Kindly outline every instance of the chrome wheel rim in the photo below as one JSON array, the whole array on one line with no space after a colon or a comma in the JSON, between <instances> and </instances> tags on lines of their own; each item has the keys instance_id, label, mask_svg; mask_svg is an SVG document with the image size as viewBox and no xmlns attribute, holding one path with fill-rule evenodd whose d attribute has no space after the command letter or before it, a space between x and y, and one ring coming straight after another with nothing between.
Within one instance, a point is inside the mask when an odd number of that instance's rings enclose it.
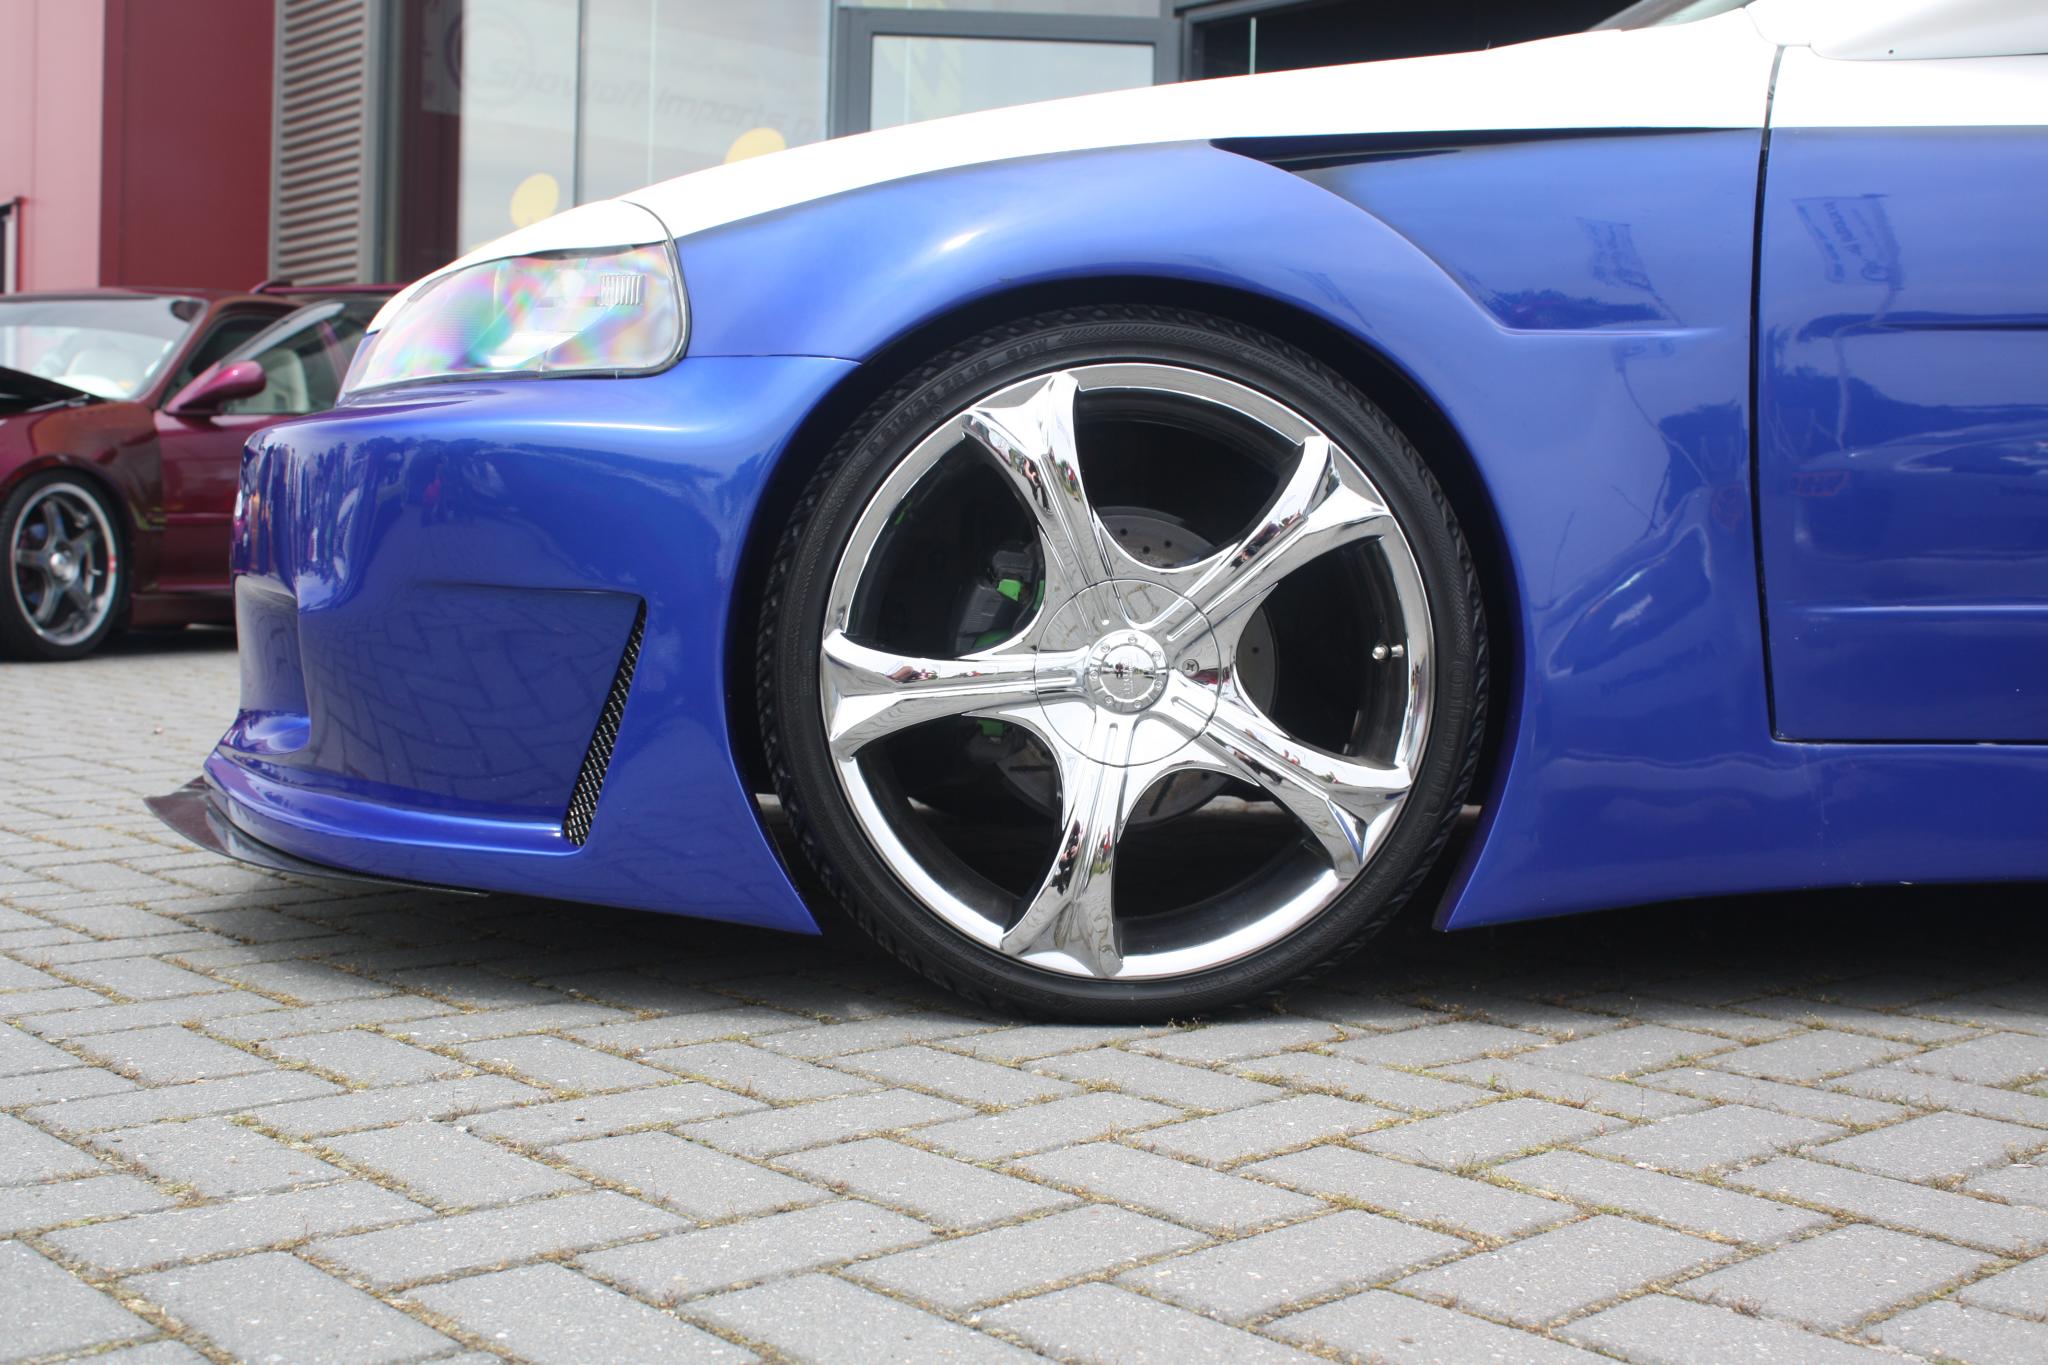
<instances>
[{"instance_id":1,"label":"chrome wheel rim","mask_svg":"<svg viewBox=\"0 0 2048 1365\"><path fill-rule=\"evenodd\" d=\"M832 575L819 656L819 701L834 772L863 835L921 905L968 938L1047 972L1090 979L1141 980L1183 976L1239 960L1292 934L1327 908L1366 871L1394 826L1429 741L1431 632L1427 590L1408 540L1374 483L1349 453L1295 409L1240 383L1181 365L1109 363L1068 368L1006 385L939 424L893 469L863 508ZM947 658L902 652L869 630L880 551L920 485L957 459L994 469L1036 528L1040 599L1002 640ZM1247 507L1239 534L1187 563L1138 558L1109 531L1083 480L1082 415L1103 402L1138 401L1194 421L1229 421L1272 462L1274 491ZM961 716L1020 728L1050 755L1059 781L1049 867L1012 897L969 886L914 826L919 816L872 760L885 743L921 724ZM1292 574L1336 553L1367 554L1382 604L1370 656L1386 674L1379 722L1340 747L1320 747L1288 732L1255 699L1239 654L1267 600ZM1116 874L1133 813L1158 784L1191 771L1227 779L1288 814L1296 844L1265 873L1169 912L1138 919L1119 915Z\"/></svg>"},{"instance_id":2,"label":"chrome wheel rim","mask_svg":"<svg viewBox=\"0 0 2048 1365\"><path fill-rule=\"evenodd\" d=\"M96 499L77 483L61 482L38 487L25 502L10 529L13 593L21 615L35 635L56 646L72 646L93 637L113 612L118 551L114 530Z\"/></svg>"}]
</instances>

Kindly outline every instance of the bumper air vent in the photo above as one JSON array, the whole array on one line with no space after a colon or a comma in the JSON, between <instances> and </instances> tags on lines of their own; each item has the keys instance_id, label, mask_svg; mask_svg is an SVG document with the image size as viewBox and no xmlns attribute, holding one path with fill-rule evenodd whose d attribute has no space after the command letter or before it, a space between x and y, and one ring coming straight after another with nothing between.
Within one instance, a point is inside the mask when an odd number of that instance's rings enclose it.
<instances>
[{"instance_id":1,"label":"bumper air vent","mask_svg":"<svg viewBox=\"0 0 2048 1365\"><path fill-rule=\"evenodd\" d=\"M612 757L641 646L646 610L644 602L637 612L610 689L579 771L562 827L565 837L579 848L587 841L608 767Z\"/></svg>"}]
</instances>

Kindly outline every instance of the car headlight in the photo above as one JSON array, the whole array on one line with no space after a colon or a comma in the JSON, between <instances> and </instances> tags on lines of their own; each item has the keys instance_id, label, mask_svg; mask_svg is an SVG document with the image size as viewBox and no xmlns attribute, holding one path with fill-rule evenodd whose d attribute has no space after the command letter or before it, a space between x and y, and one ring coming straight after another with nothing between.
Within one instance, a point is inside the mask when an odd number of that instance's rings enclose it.
<instances>
[{"instance_id":1,"label":"car headlight","mask_svg":"<svg viewBox=\"0 0 2048 1365\"><path fill-rule=\"evenodd\" d=\"M461 263L393 300L359 345L342 392L346 395L405 382L431 379L528 375L628 375L663 369L681 355L687 326L687 310L670 239L663 232L656 240L589 248L532 250ZM499 245L520 246L522 233ZM661 225L643 212L639 214L657 231Z\"/></svg>"}]
</instances>

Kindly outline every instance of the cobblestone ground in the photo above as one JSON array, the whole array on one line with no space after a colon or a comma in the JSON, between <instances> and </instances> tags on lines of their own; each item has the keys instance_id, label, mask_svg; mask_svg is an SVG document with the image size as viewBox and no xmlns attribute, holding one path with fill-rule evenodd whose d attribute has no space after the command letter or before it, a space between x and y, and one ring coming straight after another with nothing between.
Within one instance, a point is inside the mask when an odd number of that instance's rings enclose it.
<instances>
[{"instance_id":1,"label":"cobblestone ground","mask_svg":"<svg viewBox=\"0 0 2048 1365\"><path fill-rule=\"evenodd\" d=\"M193 633L64 667L0 667L0 1357L138 1362L193 1360L936 1360L1548 1362L2043 1361L2048 1340L2048 1004L2034 891L1893 892L1652 910L1451 938L1400 930L1333 980L1274 1011L1193 1028L1030 1027L965 1011L845 939L802 940L556 903L349 891L262 875L180 846L138 804L188 778L232 707L235 659L224 638Z\"/></svg>"}]
</instances>

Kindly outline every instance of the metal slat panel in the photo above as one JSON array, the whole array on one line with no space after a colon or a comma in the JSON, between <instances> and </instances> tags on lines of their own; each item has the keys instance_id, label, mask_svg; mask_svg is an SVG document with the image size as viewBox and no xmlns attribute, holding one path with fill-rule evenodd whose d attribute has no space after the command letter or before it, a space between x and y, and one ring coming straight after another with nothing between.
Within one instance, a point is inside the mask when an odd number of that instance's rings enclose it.
<instances>
[{"instance_id":1,"label":"metal slat panel","mask_svg":"<svg viewBox=\"0 0 2048 1365\"><path fill-rule=\"evenodd\" d=\"M288 86L301 87L318 80L356 72L352 52L346 47L337 48L332 43L295 48L287 53L287 59L292 65L287 81ZM343 42L353 41L360 30L349 30L335 35Z\"/></svg>"},{"instance_id":2,"label":"metal slat panel","mask_svg":"<svg viewBox=\"0 0 2048 1365\"><path fill-rule=\"evenodd\" d=\"M380 0L280 0L278 15L276 102L274 124L271 274L304 283L345 283L374 276L375 174L373 151L378 120Z\"/></svg>"}]
</instances>

